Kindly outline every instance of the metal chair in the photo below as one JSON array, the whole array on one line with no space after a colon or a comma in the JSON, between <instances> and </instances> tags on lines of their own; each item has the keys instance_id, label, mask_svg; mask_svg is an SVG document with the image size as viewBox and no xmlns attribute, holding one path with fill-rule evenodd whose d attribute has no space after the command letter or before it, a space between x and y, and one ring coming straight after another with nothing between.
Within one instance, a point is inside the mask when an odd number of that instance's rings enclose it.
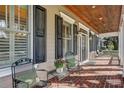
<instances>
[{"instance_id":1,"label":"metal chair","mask_svg":"<svg viewBox=\"0 0 124 93\"><path fill-rule=\"evenodd\" d=\"M68 70L70 71L74 70L79 71L80 74L81 67L79 62L80 61L76 59L74 53L70 51L66 53L65 56L65 60L67 64L68 65L66 65Z\"/></svg>"},{"instance_id":2,"label":"metal chair","mask_svg":"<svg viewBox=\"0 0 124 93\"><path fill-rule=\"evenodd\" d=\"M37 71L45 71L47 74L47 70L42 69L36 70L33 63L32 59L28 58L22 58L13 63L11 67L12 75L12 80L13 88L28 88L32 87L36 88L38 87L43 88L41 87L46 87L48 82L48 73L47 75L47 79L45 80L38 80L38 78L36 72Z\"/></svg>"}]
</instances>

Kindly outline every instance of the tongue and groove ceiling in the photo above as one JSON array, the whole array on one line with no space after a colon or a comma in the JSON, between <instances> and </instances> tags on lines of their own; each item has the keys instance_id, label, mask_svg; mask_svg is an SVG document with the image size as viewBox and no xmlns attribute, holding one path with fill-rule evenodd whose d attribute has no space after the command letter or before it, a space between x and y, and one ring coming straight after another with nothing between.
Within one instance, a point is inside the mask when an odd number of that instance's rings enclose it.
<instances>
[{"instance_id":1,"label":"tongue and groove ceiling","mask_svg":"<svg viewBox=\"0 0 124 93\"><path fill-rule=\"evenodd\" d=\"M119 28L120 19L121 11L121 7L123 6L119 5L95 5L97 6L93 5L66 5L65 7L67 8L80 18L82 20L86 23L97 32L100 34L101 33L113 32L117 32Z\"/></svg>"}]
</instances>

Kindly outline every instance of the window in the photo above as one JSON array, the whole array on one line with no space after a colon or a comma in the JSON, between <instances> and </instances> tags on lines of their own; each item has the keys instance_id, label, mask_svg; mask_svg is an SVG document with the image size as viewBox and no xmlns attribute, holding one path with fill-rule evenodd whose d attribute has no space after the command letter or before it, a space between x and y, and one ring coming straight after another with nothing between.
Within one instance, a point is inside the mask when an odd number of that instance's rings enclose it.
<instances>
[{"instance_id":1,"label":"window","mask_svg":"<svg viewBox=\"0 0 124 93\"><path fill-rule=\"evenodd\" d=\"M28 6L14 6L4 5L0 5L0 67L2 66L11 65L12 63L13 62L19 59L20 58L29 56L28 55L28 43L29 45L28 40L30 32L29 34L28 29Z\"/></svg>"},{"instance_id":2,"label":"window","mask_svg":"<svg viewBox=\"0 0 124 93\"><path fill-rule=\"evenodd\" d=\"M5 5L7 6L4 5L0 5L0 28L4 28L9 27L9 15L10 13L9 12L10 6Z\"/></svg>"},{"instance_id":3,"label":"window","mask_svg":"<svg viewBox=\"0 0 124 93\"><path fill-rule=\"evenodd\" d=\"M72 47L73 46L72 43L72 25L66 22L64 22L63 25L63 55L64 57L66 53L73 50Z\"/></svg>"},{"instance_id":4,"label":"window","mask_svg":"<svg viewBox=\"0 0 124 93\"><path fill-rule=\"evenodd\" d=\"M14 17L15 15L14 22L14 29L17 30L28 31L28 19L27 21L28 17L28 6L18 6L16 5L14 9Z\"/></svg>"}]
</instances>

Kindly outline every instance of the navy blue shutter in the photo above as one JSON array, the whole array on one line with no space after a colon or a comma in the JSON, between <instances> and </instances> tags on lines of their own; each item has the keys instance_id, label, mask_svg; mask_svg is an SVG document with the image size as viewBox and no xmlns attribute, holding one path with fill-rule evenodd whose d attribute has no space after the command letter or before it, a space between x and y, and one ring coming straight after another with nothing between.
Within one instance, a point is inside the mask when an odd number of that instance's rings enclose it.
<instances>
[{"instance_id":1,"label":"navy blue shutter","mask_svg":"<svg viewBox=\"0 0 124 93\"><path fill-rule=\"evenodd\" d=\"M92 40L92 45L93 43L92 47L93 45L93 50L91 51L95 51L95 41L94 43L95 39L94 35L91 37L93 37Z\"/></svg>"},{"instance_id":2,"label":"navy blue shutter","mask_svg":"<svg viewBox=\"0 0 124 93\"><path fill-rule=\"evenodd\" d=\"M96 37L95 42L96 40L96 52L98 48L98 38L99 37L95 36Z\"/></svg>"},{"instance_id":3,"label":"navy blue shutter","mask_svg":"<svg viewBox=\"0 0 124 93\"><path fill-rule=\"evenodd\" d=\"M92 46L92 51L96 51L97 49L97 43L98 45L97 40L97 36L96 35L92 35L92 42L91 40L92 45L91 48Z\"/></svg>"},{"instance_id":4,"label":"navy blue shutter","mask_svg":"<svg viewBox=\"0 0 124 93\"><path fill-rule=\"evenodd\" d=\"M38 5L34 6L34 59L35 63L39 63L47 61L46 60L46 9L40 6L36 6Z\"/></svg>"},{"instance_id":5,"label":"navy blue shutter","mask_svg":"<svg viewBox=\"0 0 124 93\"><path fill-rule=\"evenodd\" d=\"M89 32L89 44L90 50L89 48L90 52L92 51L92 47L90 46L92 46L92 42L91 37L92 39L91 34L91 32Z\"/></svg>"},{"instance_id":6,"label":"navy blue shutter","mask_svg":"<svg viewBox=\"0 0 124 93\"><path fill-rule=\"evenodd\" d=\"M63 21L62 17L61 17L57 15L55 15L55 58L58 59L63 57L63 40L62 36L63 26Z\"/></svg>"},{"instance_id":7,"label":"navy blue shutter","mask_svg":"<svg viewBox=\"0 0 124 93\"><path fill-rule=\"evenodd\" d=\"M91 38L90 41L90 52L94 51L94 38L92 34L91 33L90 31L89 36Z\"/></svg>"},{"instance_id":8,"label":"navy blue shutter","mask_svg":"<svg viewBox=\"0 0 124 93\"><path fill-rule=\"evenodd\" d=\"M77 25L75 24L73 24L73 49L74 55L77 55L77 36L78 32L77 29Z\"/></svg>"}]
</instances>

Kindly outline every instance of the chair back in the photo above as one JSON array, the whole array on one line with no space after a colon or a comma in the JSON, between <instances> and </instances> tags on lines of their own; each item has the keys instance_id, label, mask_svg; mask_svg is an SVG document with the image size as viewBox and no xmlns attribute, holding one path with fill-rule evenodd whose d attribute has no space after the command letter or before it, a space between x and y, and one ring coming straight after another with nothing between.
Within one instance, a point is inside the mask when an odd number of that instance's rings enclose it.
<instances>
[{"instance_id":1,"label":"chair back","mask_svg":"<svg viewBox=\"0 0 124 93\"><path fill-rule=\"evenodd\" d=\"M76 60L74 55L73 52L70 51L65 54L65 59L67 63L67 68L70 69L76 66Z\"/></svg>"},{"instance_id":2,"label":"chair back","mask_svg":"<svg viewBox=\"0 0 124 93\"><path fill-rule=\"evenodd\" d=\"M20 88L25 87L29 87L35 83L36 81L36 71L33 65L33 61L31 59L27 58L22 58L18 60L12 64L11 69L12 73L12 77L13 87L22 87Z\"/></svg>"}]
</instances>

